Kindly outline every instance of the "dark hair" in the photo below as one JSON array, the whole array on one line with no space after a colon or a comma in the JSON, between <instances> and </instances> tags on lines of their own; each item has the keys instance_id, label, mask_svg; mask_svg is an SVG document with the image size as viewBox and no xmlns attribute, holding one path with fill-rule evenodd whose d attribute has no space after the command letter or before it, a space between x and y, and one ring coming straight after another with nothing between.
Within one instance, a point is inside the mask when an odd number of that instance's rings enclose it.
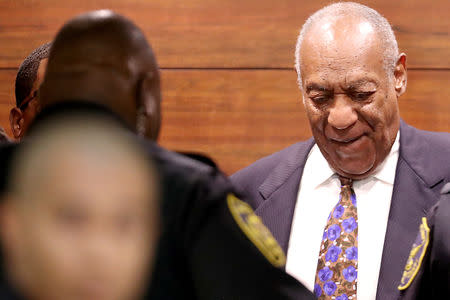
<instances>
[{"instance_id":1,"label":"dark hair","mask_svg":"<svg viewBox=\"0 0 450 300\"><path fill-rule=\"evenodd\" d=\"M38 69L40 64L40 61L49 57L50 49L52 43L50 42L40 46L36 49L24 60L20 66L16 77L15 86L15 90L16 106L19 107L25 98L30 94L37 76Z\"/></svg>"}]
</instances>

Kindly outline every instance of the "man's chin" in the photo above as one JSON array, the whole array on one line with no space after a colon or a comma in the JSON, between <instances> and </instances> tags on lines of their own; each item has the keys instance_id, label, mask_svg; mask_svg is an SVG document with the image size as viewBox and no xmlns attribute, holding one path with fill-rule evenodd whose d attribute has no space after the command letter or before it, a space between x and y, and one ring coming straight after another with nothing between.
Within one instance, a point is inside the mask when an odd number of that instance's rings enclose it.
<instances>
[{"instance_id":1,"label":"man's chin","mask_svg":"<svg viewBox=\"0 0 450 300\"><path fill-rule=\"evenodd\" d=\"M372 163L373 164L362 166L353 166L343 165L337 168L336 167L336 171L339 175L356 180L360 180L369 177L373 172L374 168L374 164Z\"/></svg>"},{"instance_id":2,"label":"man's chin","mask_svg":"<svg viewBox=\"0 0 450 300\"><path fill-rule=\"evenodd\" d=\"M335 170L339 175L354 179L363 179L371 175L373 171L376 161L376 155L374 155L374 151L361 151L355 152L350 155L342 155L337 150L334 154L334 160L330 156L331 164Z\"/></svg>"},{"instance_id":3,"label":"man's chin","mask_svg":"<svg viewBox=\"0 0 450 300\"><path fill-rule=\"evenodd\" d=\"M353 179L357 180L366 178L372 174L375 168L375 164L376 160L375 157L369 160L367 154L364 158L363 156L358 157L354 157L351 159L344 159L340 160L338 159L334 160L334 162L330 164L337 173L342 176Z\"/></svg>"}]
</instances>

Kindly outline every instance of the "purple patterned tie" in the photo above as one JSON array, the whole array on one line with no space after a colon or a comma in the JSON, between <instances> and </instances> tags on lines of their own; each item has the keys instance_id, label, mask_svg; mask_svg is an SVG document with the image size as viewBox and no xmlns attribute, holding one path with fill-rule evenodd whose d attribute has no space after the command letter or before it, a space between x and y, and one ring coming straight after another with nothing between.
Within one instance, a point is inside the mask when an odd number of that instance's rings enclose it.
<instances>
[{"instance_id":1,"label":"purple patterned tie","mask_svg":"<svg viewBox=\"0 0 450 300\"><path fill-rule=\"evenodd\" d=\"M314 293L320 299L333 299L338 300L357 299L357 280L358 254L358 235L356 197L352 187L352 180L344 177L340 177L341 185L341 190L338 203L331 212L325 228L321 244L315 280Z\"/></svg>"}]
</instances>

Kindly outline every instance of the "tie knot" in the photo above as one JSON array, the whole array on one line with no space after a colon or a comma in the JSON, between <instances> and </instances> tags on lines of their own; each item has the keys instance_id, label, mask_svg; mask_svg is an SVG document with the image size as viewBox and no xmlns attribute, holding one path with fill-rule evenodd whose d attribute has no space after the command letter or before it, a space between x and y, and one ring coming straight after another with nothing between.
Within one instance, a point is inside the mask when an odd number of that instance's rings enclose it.
<instances>
[{"instance_id":1,"label":"tie knot","mask_svg":"<svg viewBox=\"0 0 450 300\"><path fill-rule=\"evenodd\" d=\"M341 183L341 186L347 186L352 187L353 180L352 179L341 176L339 176L339 179Z\"/></svg>"}]
</instances>

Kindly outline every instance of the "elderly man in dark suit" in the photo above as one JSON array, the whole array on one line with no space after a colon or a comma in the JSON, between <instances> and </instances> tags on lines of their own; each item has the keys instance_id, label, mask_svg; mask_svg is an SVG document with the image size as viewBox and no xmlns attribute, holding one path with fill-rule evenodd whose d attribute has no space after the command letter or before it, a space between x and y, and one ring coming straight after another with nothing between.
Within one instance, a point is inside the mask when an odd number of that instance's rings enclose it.
<instances>
[{"instance_id":1,"label":"elderly man in dark suit","mask_svg":"<svg viewBox=\"0 0 450 300\"><path fill-rule=\"evenodd\" d=\"M407 82L406 55L399 52L395 36L387 20L374 10L356 3L337 3L323 8L311 16L303 26L297 42L296 55L296 67L300 89L313 135L308 141L298 143L259 161L235 174L231 178L243 197L248 201L272 232L287 254L286 271L301 281L321 299L397 299L402 271L422 217L436 202L443 183L450 178L450 135L446 133L435 133L418 130L404 123L399 116L398 99L405 91Z\"/></svg>"}]
</instances>

